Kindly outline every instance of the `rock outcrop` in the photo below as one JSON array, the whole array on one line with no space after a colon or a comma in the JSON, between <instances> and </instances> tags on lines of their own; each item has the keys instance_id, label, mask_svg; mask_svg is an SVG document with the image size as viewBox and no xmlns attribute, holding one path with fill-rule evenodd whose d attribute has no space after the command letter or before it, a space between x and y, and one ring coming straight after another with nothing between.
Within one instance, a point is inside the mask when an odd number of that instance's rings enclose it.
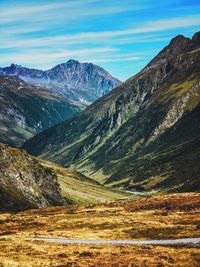
<instances>
[{"instance_id":1,"label":"rock outcrop","mask_svg":"<svg viewBox=\"0 0 200 267\"><path fill-rule=\"evenodd\" d=\"M38 208L45 207L53 205L62 205L67 202L62 198L60 188L55 173L50 169L42 167L40 163L34 158L29 155L23 151L18 149L12 148L6 145L0 144L0 211L17 211L32 208Z\"/></svg>"}]
</instances>

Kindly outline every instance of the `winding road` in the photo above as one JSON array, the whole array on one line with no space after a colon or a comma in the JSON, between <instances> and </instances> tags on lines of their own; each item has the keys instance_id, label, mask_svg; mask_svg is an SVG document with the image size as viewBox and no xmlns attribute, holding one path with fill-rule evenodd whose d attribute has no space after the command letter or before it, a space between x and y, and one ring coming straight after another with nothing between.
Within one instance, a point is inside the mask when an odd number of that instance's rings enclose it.
<instances>
[{"instance_id":1,"label":"winding road","mask_svg":"<svg viewBox=\"0 0 200 267\"><path fill-rule=\"evenodd\" d=\"M183 245L187 244L196 245L200 244L200 237L196 237L198 238L185 238L173 239L153 240L88 240L76 239L56 238L31 238L31 240L45 241L50 242L58 243L73 244L85 244L89 245L93 244L97 245L101 244L116 245Z\"/></svg>"}]
</instances>

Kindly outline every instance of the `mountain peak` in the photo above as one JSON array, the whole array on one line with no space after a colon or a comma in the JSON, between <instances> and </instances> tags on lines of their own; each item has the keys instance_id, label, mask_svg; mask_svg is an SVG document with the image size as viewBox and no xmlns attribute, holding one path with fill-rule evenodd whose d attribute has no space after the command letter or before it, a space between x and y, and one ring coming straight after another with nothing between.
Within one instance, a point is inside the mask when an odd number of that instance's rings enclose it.
<instances>
[{"instance_id":1,"label":"mountain peak","mask_svg":"<svg viewBox=\"0 0 200 267\"><path fill-rule=\"evenodd\" d=\"M66 64L76 64L81 63L77 60L71 59L67 61Z\"/></svg>"},{"instance_id":2,"label":"mountain peak","mask_svg":"<svg viewBox=\"0 0 200 267\"><path fill-rule=\"evenodd\" d=\"M121 84L121 82L110 74L107 71L100 67L91 63L81 63L77 60L73 59L69 59L69 60L63 63L57 65L50 69L45 71L41 70L27 68L16 64L12 64L8 67L0 68L0 73L13 76L14 75L18 76L23 80L30 84L40 86L49 90L55 93L57 93L75 102L78 106L82 106L84 107L91 103L95 101L100 97L106 94L114 88Z\"/></svg>"},{"instance_id":3,"label":"mountain peak","mask_svg":"<svg viewBox=\"0 0 200 267\"><path fill-rule=\"evenodd\" d=\"M170 44L174 44L178 42L182 42L186 40L189 40L189 38L188 38L183 35L177 35L176 37L172 38L172 41L171 39Z\"/></svg>"},{"instance_id":4,"label":"mountain peak","mask_svg":"<svg viewBox=\"0 0 200 267\"><path fill-rule=\"evenodd\" d=\"M200 32L196 32L193 36L191 41L192 45L192 48L195 48L200 46Z\"/></svg>"},{"instance_id":5,"label":"mountain peak","mask_svg":"<svg viewBox=\"0 0 200 267\"><path fill-rule=\"evenodd\" d=\"M173 54L177 54L179 53L187 50L190 44L190 42L191 40L182 35L179 35L174 38L173 38L169 44L168 48L170 48L170 49Z\"/></svg>"},{"instance_id":6,"label":"mountain peak","mask_svg":"<svg viewBox=\"0 0 200 267\"><path fill-rule=\"evenodd\" d=\"M191 48L191 39L186 37L182 35L177 35L177 36L173 38L167 46L162 49L144 69L145 70L149 68L150 67L155 67L157 68L159 64L162 64L167 62L171 59L170 58L178 55L187 51Z\"/></svg>"},{"instance_id":7,"label":"mountain peak","mask_svg":"<svg viewBox=\"0 0 200 267\"><path fill-rule=\"evenodd\" d=\"M192 40L192 41L199 40L200 40L200 31L198 32L197 32L193 35Z\"/></svg>"},{"instance_id":8,"label":"mountain peak","mask_svg":"<svg viewBox=\"0 0 200 267\"><path fill-rule=\"evenodd\" d=\"M22 66L17 64L12 63L10 66L12 68L20 68Z\"/></svg>"}]
</instances>

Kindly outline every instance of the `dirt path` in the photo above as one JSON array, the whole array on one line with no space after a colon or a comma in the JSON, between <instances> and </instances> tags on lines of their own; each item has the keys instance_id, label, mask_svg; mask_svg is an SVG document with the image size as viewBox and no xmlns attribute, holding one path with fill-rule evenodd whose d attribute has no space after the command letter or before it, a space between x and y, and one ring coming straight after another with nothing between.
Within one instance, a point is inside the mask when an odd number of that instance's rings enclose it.
<instances>
[{"instance_id":1,"label":"dirt path","mask_svg":"<svg viewBox=\"0 0 200 267\"><path fill-rule=\"evenodd\" d=\"M36 240L43 241L59 243L74 244L88 244L86 245L94 244L98 245L101 244L120 245L178 245L191 244L193 245L200 244L200 238L184 238L176 239L156 240L86 240L58 238L31 238L32 240Z\"/></svg>"}]
</instances>

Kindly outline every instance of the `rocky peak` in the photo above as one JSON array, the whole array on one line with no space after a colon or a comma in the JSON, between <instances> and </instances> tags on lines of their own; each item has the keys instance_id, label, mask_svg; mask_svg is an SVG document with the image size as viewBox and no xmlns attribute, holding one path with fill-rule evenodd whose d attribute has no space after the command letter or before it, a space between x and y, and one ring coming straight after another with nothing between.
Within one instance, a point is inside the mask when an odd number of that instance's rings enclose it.
<instances>
[{"instance_id":1,"label":"rocky peak","mask_svg":"<svg viewBox=\"0 0 200 267\"><path fill-rule=\"evenodd\" d=\"M66 64L79 64L81 63L77 60L71 59L67 61Z\"/></svg>"},{"instance_id":2,"label":"rocky peak","mask_svg":"<svg viewBox=\"0 0 200 267\"><path fill-rule=\"evenodd\" d=\"M189 50L189 49L191 45L191 41L190 39L185 37L182 35L178 35L170 41L170 43L155 57L154 58L145 68L144 70L154 67L158 68L158 66L165 64L167 65L171 58L175 57Z\"/></svg>"},{"instance_id":3,"label":"rocky peak","mask_svg":"<svg viewBox=\"0 0 200 267\"><path fill-rule=\"evenodd\" d=\"M168 49L170 49L170 51L172 54L176 54L186 51L189 47L190 43L190 39L183 36L183 35L179 35L177 36L171 40L170 44L168 45Z\"/></svg>"},{"instance_id":4,"label":"rocky peak","mask_svg":"<svg viewBox=\"0 0 200 267\"><path fill-rule=\"evenodd\" d=\"M12 63L10 66L12 68L20 68L22 66L17 64Z\"/></svg>"},{"instance_id":5,"label":"rocky peak","mask_svg":"<svg viewBox=\"0 0 200 267\"><path fill-rule=\"evenodd\" d=\"M21 65L16 64L12 63L10 66L5 68L1 69L4 74L14 75L18 75L18 74L22 68Z\"/></svg>"},{"instance_id":6,"label":"rocky peak","mask_svg":"<svg viewBox=\"0 0 200 267\"><path fill-rule=\"evenodd\" d=\"M200 32L198 32L194 34L191 41L191 45L193 49L200 47Z\"/></svg>"},{"instance_id":7,"label":"rocky peak","mask_svg":"<svg viewBox=\"0 0 200 267\"><path fill-rule=\"evenodd\" d=\"M54 67L50 69L45 71L23 67L12 63L10 67L0 68L0 73L10 75L15 75L19 77L28 83L34 85L41 86L53 92L55 92L69 99L75 101L79 106L81 102L82 106L85 106L95 101L100 97L104 95L113 89L121 84L121 82L110 74L107 71L100 67L91 63L80 63L78 60L71 59L64 63L59 64Z\"/></svg>"}]
</instances>

